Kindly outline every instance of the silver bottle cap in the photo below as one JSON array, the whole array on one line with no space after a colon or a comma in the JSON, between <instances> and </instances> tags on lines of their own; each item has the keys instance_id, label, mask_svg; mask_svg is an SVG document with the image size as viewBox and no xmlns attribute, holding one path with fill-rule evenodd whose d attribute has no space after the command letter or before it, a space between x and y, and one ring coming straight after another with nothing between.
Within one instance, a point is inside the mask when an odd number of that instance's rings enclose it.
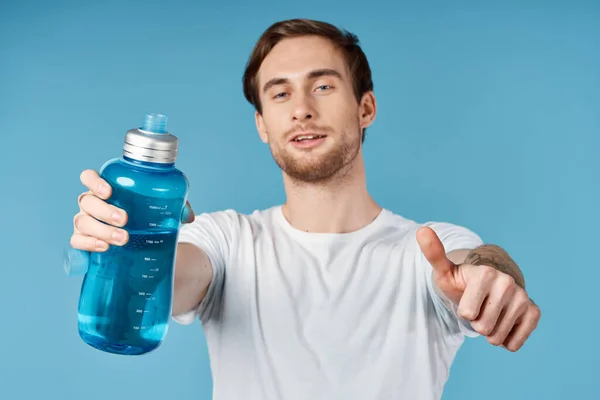
<instances>
[{"instance_id":1,"label":"silver bottle cap","mask_svg":"<svg viewBox=\"0 0 600 400\"><path fill-rule=\"evenodd\" d=\"M129 158L140 161L159 163L175 163L178 152L178 141L177 137L167 132L166 128L167 116L159 114L148 114L145 118L142 127L129 130L126 134L123 147L123 155Z\"/></svg>"}]
</instances>

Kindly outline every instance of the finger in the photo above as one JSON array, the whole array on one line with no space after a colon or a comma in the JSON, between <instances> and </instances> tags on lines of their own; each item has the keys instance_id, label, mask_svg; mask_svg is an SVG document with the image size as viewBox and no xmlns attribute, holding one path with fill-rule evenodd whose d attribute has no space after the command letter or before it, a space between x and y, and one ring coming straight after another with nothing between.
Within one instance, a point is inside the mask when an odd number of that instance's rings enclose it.
<instances>
[{"instance_id":1,"label":"finger","mask_svg":"<svg viewBox=\"0 0 600 400\"><path fill-rule=\"evenodd\" d=\"M102 199L108 199L112 193L112 189L110 185L103 179L99 175L96 171L89 169L83 171L80 175L80 179L83 185L87 187L91 192L97 196Z\"/></svg>"},{"instance_id":2,"label":"finger","mask_svg":"<svg viewBox=\"0 0 600 400\"><path fill-rule=\"evenodd\" d=\"M457 312L461 318L463 318L469 321L474 321L480 316L484 300L488 297L495 276L494 271L487 267L477 266L473 266L469 268L475 268L479 270L478 272L468 280L465 290L460 300ZM467 268L469 266L462 266L463 268Z\"/></svg>"},{"instance_id":3,"label":"finger","mask_svg":"<svg viewBox=\"0 0 600 400\"><path fill-rule=\"evenodd\" d=\"M121 227L125 225L127 221L127 213L123 210L113 205L107 203L103 200L93 195L87 195L82 198L80 202L80 207L83 212L99 220L112 225Z\"/></svg>"},{"instance_id":4,"label":"finger","mask_svg":"<svg viewBox=\"0 0 600 400\"><path fill-rule=\"evenodd\" d=\"M78 233L74 233L71 237L70 242L71 246L75 249L87 251L98 252L104 252L109 248L109 244L104 241L88 236Z\"/></svg>"},{"instance_id":5,"label":"finger","mask_svg":"<svg viewBox=\"0 0 600 400\"><path fill-rule=\"evenodd\" d=\"M75 233L79 233L88 236L104 241L110 244L122 246L128 241L128 233L126 230L117 228L103 223L97 220L91 216L86 214L83 214L76 218L74 223L76 231Z\"/></svg>"},{"instance_id":6,"label":"finger","mask_svg":"<svg viewBox=\"0 0 600 400\"><path fill-rule=\"evenodd\" d=\"M509 334L514 327L516 322L524 313L527 309L528 303L528 299L524 292L525 291L517 291L515 295L511 299L501 315L494 329L487 338L487 341L494 346L499 346L505 342Z\"/></svg>"},{"instance_id":7,"label":"finger","mask_svg":"<svg viewBox=\"0 0 600 400\"><path fill-rule=\"evenodd\" d=\"M491 335L499 321L500 316L503 311L509 304L516 290L516 285L514 281L510 276L502 274L492 282L489 294L484 301L481 308L480 313L476 320L472 321L471 325L476 331L485 336Z\"/></svg>"},{"instance_id":8,"label":"finger","mask_svg":"<svg viewBox=\"0 0 600 400\"><path fill-rule=\"evenodd\" d=\"M434 230L428 227L420 227L416 234L417 241L425 257L436 271L443 275L452 271L455 266L455 264L448 259L443 245Z\"/></svg>"},{"instance_id":9,"label":"finger","mask_svg":"<svg viewBox=\"0 0 600 400\"><path fill-rule=\"evenodd\" d=\"M503 344L503 347L512 352L518 351L524 344L538 324L541 314L539 308L531 303L526 312L519 318Z\"/></svg>"},{"instance_id":10,"label":"finger","mask_svg":"<svg viewBox=\"0 0 600 400\"><path fill-rule=\"evenodd\" d=\"M189 223L193 222L195 219L195 214L190 204L186 201L182 214L181 221L186 224Z\"/></svg>"}]
</instances>

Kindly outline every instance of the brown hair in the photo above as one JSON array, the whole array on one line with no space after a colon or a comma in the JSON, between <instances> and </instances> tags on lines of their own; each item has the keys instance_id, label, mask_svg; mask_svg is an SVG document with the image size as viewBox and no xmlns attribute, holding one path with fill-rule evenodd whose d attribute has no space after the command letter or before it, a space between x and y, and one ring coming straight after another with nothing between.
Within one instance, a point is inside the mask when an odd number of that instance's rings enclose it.
<instances>
[{"instance_id":1,"label":"brown hair","mask_svg":"<svg viewBox=\"0 0 600 400\"><path fill-rule=\"evenodd\" d=\"M257 75L263 61L272 49L283 39L302 36L315 35L328 39L342 52L351 75L354 93L358 103L364 94L373 90L373 85L370 67L366 56L359 45L359 38L354 34L340 29L329 23L305 19L291 19L273 23L262 35L257 42L248 60L243 77L243 87L244 95L248 102L252 104L258 112L262 114L262 108L260 102Z\"/></svg>"}]
</instances>

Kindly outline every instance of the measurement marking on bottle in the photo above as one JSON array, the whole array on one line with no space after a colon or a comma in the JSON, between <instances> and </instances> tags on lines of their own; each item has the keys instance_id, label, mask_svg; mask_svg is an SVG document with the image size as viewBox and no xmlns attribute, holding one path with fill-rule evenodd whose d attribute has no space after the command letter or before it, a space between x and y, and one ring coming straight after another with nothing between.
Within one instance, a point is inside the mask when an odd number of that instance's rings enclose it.
<instances>
[{"instance_id":1,"label":"measurement marking on bottle","mask_svg":"<svg viewBox=\"0 0 600 400\"><path fill-rule=\"evenodd\" d=\"M145 243L150 244L161 244L164 242L161 238L161 240L154 240L146 239Z\"/></svg>"},{"instance_id":2,"label":"measurement marking on bottle","mask_svg":"<svg viewBox=\"0 0 600 400\"><path fill-rule=\"evenodd\" d=\"M142 327L135 325L137 326L133 326L133 329L136 330L144 330L149 328L146 326L140 326Z\"/></svg>"},{"instance_id":3,"label":"measurement marking on bottle","mask_svg":"<svg viewBox=\"0 0 600 400\"><path fill-rule=\"evenodd\" d=\"M156 205L149 205L149 209L156 210L165 210L169 207L166 205L162 206Z\"/></svg>"},{"instance_id":4,"label":"measurement marking on bottle","mask_svg":"<svg viewBox=\"0 0 600 400\"><path fill-rule=\"evenodd\" d=\"M144 257L144 261L158 261L154 258L148 257Z\"/></svg>"}]
</instances>

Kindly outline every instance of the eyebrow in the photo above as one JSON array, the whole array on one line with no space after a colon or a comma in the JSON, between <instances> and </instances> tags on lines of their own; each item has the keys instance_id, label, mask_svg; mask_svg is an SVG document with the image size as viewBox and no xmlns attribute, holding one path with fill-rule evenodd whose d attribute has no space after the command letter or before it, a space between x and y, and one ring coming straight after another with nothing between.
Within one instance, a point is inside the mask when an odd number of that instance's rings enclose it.
<instances>
[{"instance_id":1,"label":"eyebrow","mask_svg":"<svg viewBox=\"0 0 600 400\"><path fill-rule=\"evenodd\" d=\"M342 75L337 71L333 69L323 68L325 69L319 69L311 71L308 75L308 79L312 79L325 76L332 76L337 78L343 81ZM285 78L274 78L265 83L263 87L263 93L267 92L271 88L276 85L285 84L289 83L289 79Z\"/></svg>"}]
</instances>

